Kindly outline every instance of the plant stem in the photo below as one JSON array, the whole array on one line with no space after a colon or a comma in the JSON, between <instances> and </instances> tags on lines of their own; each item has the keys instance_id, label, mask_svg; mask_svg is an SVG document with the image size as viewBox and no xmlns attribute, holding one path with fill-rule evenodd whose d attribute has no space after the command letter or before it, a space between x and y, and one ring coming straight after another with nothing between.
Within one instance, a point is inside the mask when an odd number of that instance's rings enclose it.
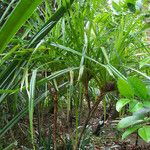
<instances>
[{"instance_id":1,"label":"plant stem","mask_svg":"<svg viewBox=\"0 0 150 150\"><path fill-rule=\"evenodd\" d=\"M81 132L76 146L75 149L78 150L80 145L80 142L84 133L89 122L91 118L95 112L99 104L102 100L105 94L106 93L101 92L101 93L97 98L96 102L95 103L91 109L91 111L90 111L84 124L84 126Z\"/></svg>"},{"instance_id":2,"label":"plant stem","mask_svg":"<svg viewBox=\"0 0 150 150\"><path fill-rule=\"evenodd\" d=\"M49 90L52 96L54 105L54 121L53 119L54 123L53 121L54 125L53 134L54 150L57 150L57 119L58 105L58 98L56 89L54 87L53 88L51 84L49 84Z\"/></svg>"}]
</instances>

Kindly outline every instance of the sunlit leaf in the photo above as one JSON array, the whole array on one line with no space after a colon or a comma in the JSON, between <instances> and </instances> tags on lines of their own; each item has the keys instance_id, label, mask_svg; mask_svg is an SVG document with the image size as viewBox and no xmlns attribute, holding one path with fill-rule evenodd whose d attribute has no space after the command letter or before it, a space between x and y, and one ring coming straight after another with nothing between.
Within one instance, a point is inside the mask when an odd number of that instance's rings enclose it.
<instances>
[{"instance_id":1,"label":"sunlit leaf","mask_svg":"<svg viewBox=\"0 0 150 150\"><path fill-rule=\"evenodd\" d=\"M17 6L16 6L6 22L2 27L0 31L0 53L2 53L5 48L10 41L11 39L21 27L25 22L32 14L37 7L43 0L37 0L33 1L27 0L23 0L19 1Z\"/></svg>"},{"instance_id":2,"label":"sunlit leaf","mask_svg":"<svg viewBox=\"0 0 150 150\"><path fill-rule=\"evenodd\" d=\"M134 126L129 128L122 134L122 138L123 140L128 137L128 136L134 132L139 128L142 126L138 125L136 126Z\"/></svg>"},{"instance_id":3,"label":"sunlit leaf","mask_svg":"<svg viewBox=\"0 0 150 150\"><path fill-rule=\"evenodd\" d=\"M148 91L145 84L139 79L136 77L129 77L128 80L131 86L134 90L135 95L144 100L147 100L148 96Z\"/></svg>"},{"instance_id":4,"label":"sunlit leaf","mask_svg":"<svg viewBox=\"0 0 150 150\"><path fill-rule=\"evenodd\" d=\"M119 128L117 129L126 128L137 123L139 123L143 121L143 117L135 116L130 116L123 118L118 124L117 126Z\"/></svg>"},{"instance_id":5,"label":"sunlit leaf","mask_svg":"<svg viewBox=\"0 0 150 150\"><path fill-rule=\"evenodd\" d=\"M134 100L131 101L129 105L129 111L131 112L135 112L143 108L143 103L138 101L134 99Z\"/></svg>"},{"instance_id":6,"label":"sunlit leaf","mask_svg":"<svg viewBox=\"0 0 150 150\"><path fill-rule=\"evenodd\" d=\"M119 99L116 104L116 110L119 112L122 108L123 107L131 101L130 99Z\"/></svg>"},{"instance_id":7,"label":"sunlit leaf","mask_svg":"<svg viewBox=\"0 0 150 150\"><path fill-rule=\"evenodd\" d=\"M134 92L132 88L128 82L122 79L119 79L117 83L119 91L121 95L127 98L133 98L134 96Z\"/></svg>"},{"instance_id":8,"label":"sunlit leaf","mask_svg":"<svg viewBox=\"0 0 150 150\"><path fill-rule=\"evenodd\" d=\"M150 126L145 126L141 128L138 130L139 137L140 136L144 141L149 142L150 142Z\"/></svg>"}]
</instances>

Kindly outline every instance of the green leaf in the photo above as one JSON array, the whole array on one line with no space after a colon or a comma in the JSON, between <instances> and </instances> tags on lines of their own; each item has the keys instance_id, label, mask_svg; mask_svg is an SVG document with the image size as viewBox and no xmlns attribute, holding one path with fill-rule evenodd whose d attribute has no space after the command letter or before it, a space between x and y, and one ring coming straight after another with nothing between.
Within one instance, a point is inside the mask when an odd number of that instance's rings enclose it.
<instances>
[{"instance_id":1,"label":"green leaf","mask_svg":"<svg viewBox=\"0 0 150 150\"><path fill-rule=\"evenodd\" d=\"M25 116L25 115L28 111L29 107L27 105L24 109L23 107L23 111L22 109L14 118L13 116L13 119L8 122L0 131L0 138L9 130L23 117ZM34 107L41 101L43 100L48 93L48 91L45 92L34 101Z\"/></svg>"},{"instance_id":2,"label":"green leaf","mask_svg":"<svg viewBox=\"0 0 150 150\"><path fill-rule=\"evenodd\" d=\"M131 101L130 99L122 99L118 100L118 101L116 105L116 109L119 113L122 108L123 107Z\"/></svg>"},{"instance_id":3,"label":"green leaf","mask_svg":"<svg viewBox=\"0 0 150 150\"><path fill-rule=\"evenodd\" d=\"M135 13L136 11L135 5L132 3L127 3L128 8L131 12Z\"/></svg>"},{"instance_id":4,"label":"green leaf","mask_svg":"<svg viewBox=\"0 0 150 150\"><path fill-rule=\"evenodd\" d=\"M126 130L122 135L122 138L123 140L128 136L134 132L139 128L142 126L139 125L137 126L131 127Z\"/></svg>"},{"instance_id":5,"label":"green leaf","mask_svg":"<svg viewBox=\"0 0 150 150\"><path fill-rule=\"evenodd\" d=\"M52 16L42 27L31 40L28 46L29 48L34 47L41 41L39 40L42 40L51 30L63 16L67 10L67 6L63 6L63 4ZM69 0L70 5L75 1L73 0Z\"/></svg>"},{"instance_id":6,"label":"green leaf","mask_svg":"<svg viewBox=\"0 0 150 150\"><path fill-rule=\"evenodd\" d=\"M126 0L127 3L130 3L135 4L137 0Z\"/></svg>"},{"instance_id":7,"label":"green leaf","mask_svg":"<svg viewBox=\"0 0 150 150\"><path fill-rule=\"evenodd\" d=\"M141 128L138 130L139 137L140 136L144 141L149 142L150 142L150 126L145 126Z\"/></svg>"},{"instance_id":8,"label":"green leaf","mask_svg":"<svg viewBox=\"0 0 150 150\"><path fill-rule=\"evenodd\" d=\"M150 115L150 108L148 107L143 107L143 108L139 110L132 114L140 117L144 117L148 116L149 113Z\"/></svg>"},{"instance_id":9,"label":"green leaf","mask_svg":"<svg viewBox=\"0 0 150 150\"><path fill-rule=\"evenodd\" d=\"M35 90L36 78L37 70L33 70L33 71L30 83L30 88L29 95L30 93L29 98L29 107L28 105L29 109L29 120L31 135L32 141L34 144L33 140L34 142L33 126L33 119L34 105L34 98Z\"/></svg>"},{"instance_id":10,"label":"green leaf","mask_svg":"<svg viewBox=\"0 0 150 150\"><path fill-rule=\"evenodd\" d=\"M147 100L148 96L148 91L145 84L139 79L136 77L129 77L128 79L128 83L129 82L131 86L134 90L135 95L144 100Z\"/></svg>"},{"instance_id":11,"label":"green leaf","mask_svg":"<svg viewBox=\"0 0 150 150\"><path fill-rule=\"evenodd\" d=\"M148 80L150 80L150 76L147 75L147 74L135 69L136 68L126 67L129 69L137 73L142 76Z\"/></svg>"},{"instance_id":12,"label":"green leaf","mask_svg":"<svg viewBox=\"0 0 150 150\"><path fill-rule=\"evenodd\" d=\"M150 100L150 84L148 86L147 84L148 95Z\"/></svg>"},{"instance_id":13,"label":"green leaf","mask_svg":"<svg viewBox=\"0 0 150 150\"><path fill-rule=\"evenodd\" d=\"M6 69L5 68L3 72L0 72L0 83L6 84L5 87L11 87L11 89L14 89L16 85L13 83L12 79L14 79L14 77L18 78L18 75L15 75L17 71L19 75L20 73L21 75L21 68L25 68L24 67L27 63L28 58L32 56L30 55L28 55L21 60L16 60L14 59ZM32 39L29 44L28 47L35 47L37 43L45 37L53 28L60 19L62 16L63 18L62 11L64 15L65 11L66 13L66 8L63 6L61 6L55 14L54 12L54 14L37 33ZM8 94L5 93L5 95L3 94L0 98L0 102L4 100L4 99ZM4 41L3 36L1 38L2 33L1 35L0 33L0 38ZM74 3L73 2L73 0L70 0L70 4ZM0 41L0 45L1 47L1 43L4 43ZM2 28L0 32L1 33L2 32ZM1 84L0 84L1 87L3 85ZM4 28L6 28L5 26ZM1 52L1 48L0 50ZM18 19L17 20L18 22ZM13 68L15 69L12 69Z\"/></svg>"},{"instance_id":14,"label":"green leaf","mask_svg":"<svg viewBox=\"0 0 150 150\"><path fill-rule=\"evenodd\" d=\"M8 14L10 9L11 9L12 6L15 1L16 0L11 0L9 4L2 15L0 19L0 23L3 23L1 22L5 20L3 19L5 19L7 14Z\"/></svg>"},{"instance_id":15,"label":"green leaf","mask_svg":"<svg viewBox=\"0 0 150 150\"><path fill-rule=\"evenodd\" d=\"M141 61L140 61L139 65L141 65L138 67L142 68L142 67L150 64L150 56L149 56L145 58Z\"/></svg>"},{"instance_id":16,"label":"green leaf","mask_svg":"<svg viewBox=\"0 0 150 150\"><path fill-rule=\"evenodd\" d=\"M118 12L120 12L122 10L121 7L122 6L119 6L116 2L112 1L112 7Z\"/></svg>"},{"instance_id":17,"label":"green leaf","mask_svg":"<svg viewBox=\"0 0 150 150\"><path fill-rule=\"evenodd\" d=\"M136 101L138 100L132 100L129 105L129 111L131 112L135 112L143 108L143 103L141 102Z\"/></svg>"},{"instance_id":18,"label":"green leaf","mask_svg":"<svg viewBox=\"0 0 150 150\"><path fill-rule=\"evenodd\" d=\"M150 108L150 101L144 101L143 104L143 106L148 107Z\"/></svg>"},{"instance_id":19,"label":"green leaf","mask_svg":"<svg viewBox=\"0 0 150 150\"><path fill-rule=\"evenodd\" d=\"M136 0L126 0L126 3L129 10L134 13L136 12L135 3L136 5Z\"/></svg>"},{"instance_id":20,"label":"green leaf","mask_svg":"<svg viewBox=\"0 0 150 150\"><path fill-rule=\"evenodd\" d=\"M118 129L125 128L126 128L137 123L139 123L143 121L143 117L135 116L129 116L125 118L124 118L118 123L117 127Z\"/></svg>"},{"instance_id":21,"label":"green leaf","mask_svg":"<svg viewBox=\"0 0 150 150\"><path fill-rule=\"evenodd\" d=\"M109 59L106 49L103 47L101 47L102 52L106 60L107 64L109 64Z\"/></svg>"},{"instance_id":22,"label":"green leaf","mask_svg":"<svg viewBox=\"0 0 150 150\"><path fill-rule=\"evenodd\" d=\"M120 94L125 97L129 98L133 98L134 96L134 92L132 88L127 81L124 80L120 78L120 80L119 78L117 83Z\"/></svg>"},{"instance_id":23,"label":"green leaf","mask_svg":"<svg viewBox=\"0 0 150 150\"><path fill-rule=\"evenodd\" d=\"M8 19L3 26L0 31L0 53L2 53L5 48L10 41L11 39L17 32L25 22L32 14L37 7L43 0L33 0L35 1L27 0L21 0L17 3L19 4L15 7L13 11L10 15Z\"/></svg>"}]
</instances>

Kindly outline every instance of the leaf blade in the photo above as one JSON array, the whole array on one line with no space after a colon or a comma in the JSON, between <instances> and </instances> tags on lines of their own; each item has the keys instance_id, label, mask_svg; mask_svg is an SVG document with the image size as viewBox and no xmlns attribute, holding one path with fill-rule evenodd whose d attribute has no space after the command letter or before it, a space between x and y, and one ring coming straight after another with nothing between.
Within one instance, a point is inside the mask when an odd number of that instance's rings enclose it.
<instances>
[{"instance_id":1,"label":"leaf blade","mask_svg":"<svg viewBox=\"0 0 150 150\"><path fill-rule=\"evenodd\" d=\"M21 27L25 22L32 14L37 7L43 0L30 1L28 0L21 0L14 9L10 15L8 19L2 27L0 31L0 53L2 53L5 48L10 41L11 39Z\"/></svg>"},{"instance_id":2,"label":"leaf blade","mask_svg":"<svg viewBox=\"0 0 150 150\"><path fill-rule=\"evenodd\" d=\"M131 101L130 99L119 99L121 100L117 101L116 105L116 109L119 113L122 108L123 107Z\"/></svg>"}]
</instances>

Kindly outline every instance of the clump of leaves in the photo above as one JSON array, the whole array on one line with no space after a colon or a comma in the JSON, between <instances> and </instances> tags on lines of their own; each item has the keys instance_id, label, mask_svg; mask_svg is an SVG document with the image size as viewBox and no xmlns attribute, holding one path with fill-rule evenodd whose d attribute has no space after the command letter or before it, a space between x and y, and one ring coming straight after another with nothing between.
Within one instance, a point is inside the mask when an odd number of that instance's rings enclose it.
<instances>
[{"instance_id":1,"label":"clump of leaves","mask_svg":"<svg viewBox=\"0 0 150 150\"><path fill-rule=\"evenodd\" d=\"M138 134L144 141L149 142L150 142L150 124L149 126L150 120L150 94L148 90L148 86L145 85L141 80L136 77L130 77L126 79L128 80L123 79L119 79L118 82L118 87L120 94L123 98L119 99L116 105L116 109L119 113L127 104L128 106L128 111L133 115L129 116L128 116L120 120L117 127L119 128L117 129L126 129L122 136L122 139L125 139L126 137L134 132L138 131Z\"/></svg>"}]
</instances>

